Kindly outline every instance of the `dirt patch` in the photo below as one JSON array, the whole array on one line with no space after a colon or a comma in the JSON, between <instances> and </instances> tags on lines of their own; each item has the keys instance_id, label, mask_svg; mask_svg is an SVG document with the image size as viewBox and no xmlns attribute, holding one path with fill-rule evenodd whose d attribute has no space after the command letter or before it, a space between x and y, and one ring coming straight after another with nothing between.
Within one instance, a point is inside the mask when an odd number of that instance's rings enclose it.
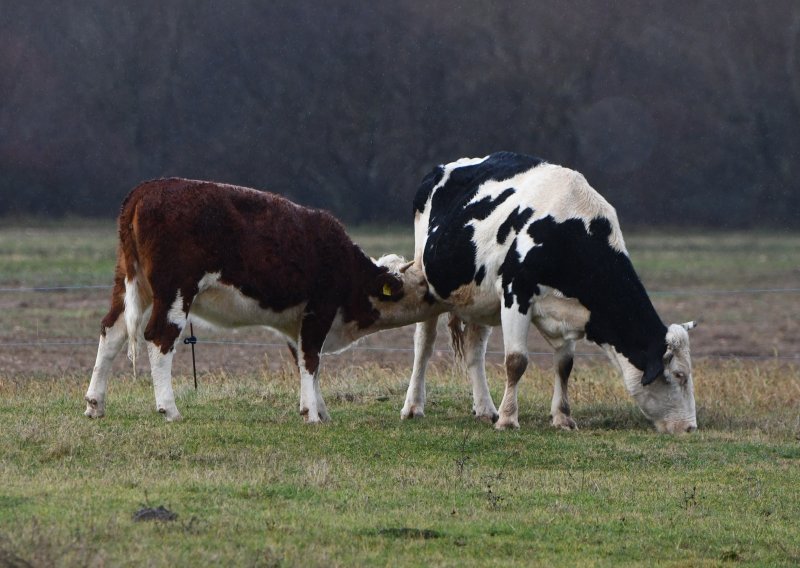
<instances>
[{"instance_id":1,"label":"dirt patch","mask_svg":"<svg viewBox=\"0 0 800 568\"><path fill-rule=\"evenodd\" d=\"M85 373L88 379L96 357L99 323L107 306L106 290L61 292L55 298L44 294L28 294L23 301L12 294L0 296L0 369L11 375ZM665 322L680 322L696 319L701 323L691 334L692 355L695 360L705 357L781 357L788 361L800 362L800 294L779 294L679 297L653 297L657 310ZM293 364L283 337L259 328L211 331L195 327L197 368L199 374L210 372L273 372ZM322 373L378 362L383 368L410 369L413 362L413 325L369 336L342 354L324 356ZM534 328L528 342L532 362L539 367L550 368L553 351ZM453 362L445 319L441 318L432 363L449 365ZM191 375L191 351L188 345L179 344L174 362L174 375ZM496 329L489 339L487 363L503 364L502 333ZM602 350L584 341L578 345L578 352L585 357L603 359ZM131 365L122 351L115 361L115 373L131 374ZM146 352L142 351L137 361L141 374L148 371Z\"/></svg>"},{"instance_id":2,"label":"dirt patch","mask_svg":"<svg viewBox=\"0 0 800 568\"><path fill-rule=\"evenodd\" d=\"M136 522L147 521L173 521L177 519L178 515L175 513L170 511L163 506L160 506L156 508L143 508L135 512L132 517L132 520Z\"/></svg>"}]
</instances>

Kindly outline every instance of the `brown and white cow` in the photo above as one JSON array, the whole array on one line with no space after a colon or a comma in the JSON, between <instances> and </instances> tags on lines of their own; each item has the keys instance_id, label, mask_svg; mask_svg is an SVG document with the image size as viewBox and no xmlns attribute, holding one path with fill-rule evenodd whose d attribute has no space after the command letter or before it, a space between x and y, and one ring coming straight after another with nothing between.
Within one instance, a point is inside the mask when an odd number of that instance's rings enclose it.
<instances>
[{"instance_id":1,"label":"brown and white cow","mask_svg":"<svg viewBox=\"0 0 800 568\"><path fill-rule=\"evenodd\" d=\"M320 391L318 374L321 353L341 351L366 334L424 319L431 305L423 300L428 290L423 277L396 255L389 255L375 262L350 240L340 222L324 211L302 207L272 193L210 182L171 178L146 182L133 189L123 203L119 217L119 245L110 312L103 318L96 362L86 396L86 417L103 417L112 362L127 339L129 356L134 363L141 336L147 345L157 409L169 422L180 419L172 388L171 368L175 344L189 320L225 327L266 326L284 334L300 371L300 412L308 423L330 419Z\"/></svg>"}]
</instances>

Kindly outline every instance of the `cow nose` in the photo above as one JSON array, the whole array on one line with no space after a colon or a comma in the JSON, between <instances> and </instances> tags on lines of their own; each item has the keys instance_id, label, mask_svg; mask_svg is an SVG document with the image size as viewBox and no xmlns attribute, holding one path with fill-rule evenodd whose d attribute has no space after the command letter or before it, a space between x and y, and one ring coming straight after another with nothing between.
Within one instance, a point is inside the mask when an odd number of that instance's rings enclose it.
<instances>
[{"instance_id":1,"label":"cow nose","mask_svg":"<svg viewBox=\"0 0 800 568\"><path fill-rule=\"evenodd\" d=\"M691 433L696 431L697 430L697 426L693 425L689 425L686 429L686 433Z\"/></svg>"}]
</instances>

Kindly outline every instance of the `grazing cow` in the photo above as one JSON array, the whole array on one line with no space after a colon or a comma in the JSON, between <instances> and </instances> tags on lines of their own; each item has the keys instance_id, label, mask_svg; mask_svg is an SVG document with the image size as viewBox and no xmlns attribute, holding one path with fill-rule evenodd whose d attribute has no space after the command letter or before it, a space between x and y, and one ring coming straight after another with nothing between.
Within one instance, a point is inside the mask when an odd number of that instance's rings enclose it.
<instances>
[{"instance_id":1,"label":"grazing cow","mask_svg":"<svg viewBox=\"0 0 800 568\"><path fill-rule=\"evenodd\" d=\"M473 385L474 413L480 418L495 421L497 429L518 428L517 385L528 364L526 343L531 322L554 348L556 373L551 412L553 426L574 430L567 393L576 340L585 338L602 346L622 373L626 388L660 432L682 432L697 429L688 333L694 323L664 326L629 260L614 208L593 190L581 174L528 156L503 152L476 159L463 159L435 168L423 181L415 197L415 264L421 267L440 311L450 311L455 347L462 352ZM417 323L413 372L401 417L423 416L425 399L424 373L436 335L437 311L428 320ZM499 325L503 331L507 384L498 415L489 392L483 363L490 327Z\"/></svg>"},{"instance_id":2,"label":"grazing cow","mask_svg":"<svg viewBox=\"0 0 800 568\"><path fill-rule=\"evenodd\" d=\"M395 254L374 262L348 238L342 225L327 212L299 206L279 196L242 187L181 179L164 179L139 184L124 200L119 217L119 248L110 310L102 321L97 359L86 395L86 416L104 416L107 385L113 359L127 340L128 352L134 364L143 321L143 336L149 356L157 408L169 422L180 419L172 388L171 371L174 347L191 314L192 321L227 327L257 325L271 327L285 335L300 372L300 412L308 423L330 419L320 391L318 374L321 353L342 351L359 338L382 329L404 325L424 318L418 311L431 305L422 301L428 289L420 273Z\"/></svg>"}]
</instances>

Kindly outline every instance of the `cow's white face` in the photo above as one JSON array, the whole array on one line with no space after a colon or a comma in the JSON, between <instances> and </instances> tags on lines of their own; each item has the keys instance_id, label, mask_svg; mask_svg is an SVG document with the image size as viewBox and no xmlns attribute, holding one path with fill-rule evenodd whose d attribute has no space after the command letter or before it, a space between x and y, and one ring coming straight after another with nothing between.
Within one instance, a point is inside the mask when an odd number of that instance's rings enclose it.
<instances>
[{"instance_id":1,"label":"cow's white face","mask_svg":"<svg viewBox=\"0 0 800 568\"><path fill-rule=\"evenodd\" d=\"M380 317L376 324L379 329L383 329L405 325L426 319L432 315L441 312L441 307L434 305L430 296L428 284L421 267L415 263L395 254L381 256L375 263L379 266L386 267L392 275L402 287L402 296L396 300L384 299L372 300L374 308L380 313Z\"/></svg>"},{"instance_id":2,"label":"cow's white face","mask_svg":"<svg viewBox=\"0 0 800 568\"><path fill-rule=\"evenodd\" d=\"M673 324L669 326L666 336L667 349L665 353L663 363L664 369L662 374L650 384L638 388L632 393L642 411L655 425L658 431L664 433L676 433L691 432L697 429L696 413L690 352L688 330L694 327L694 321L686 324Z\"/></svg>"}]
</instances>

